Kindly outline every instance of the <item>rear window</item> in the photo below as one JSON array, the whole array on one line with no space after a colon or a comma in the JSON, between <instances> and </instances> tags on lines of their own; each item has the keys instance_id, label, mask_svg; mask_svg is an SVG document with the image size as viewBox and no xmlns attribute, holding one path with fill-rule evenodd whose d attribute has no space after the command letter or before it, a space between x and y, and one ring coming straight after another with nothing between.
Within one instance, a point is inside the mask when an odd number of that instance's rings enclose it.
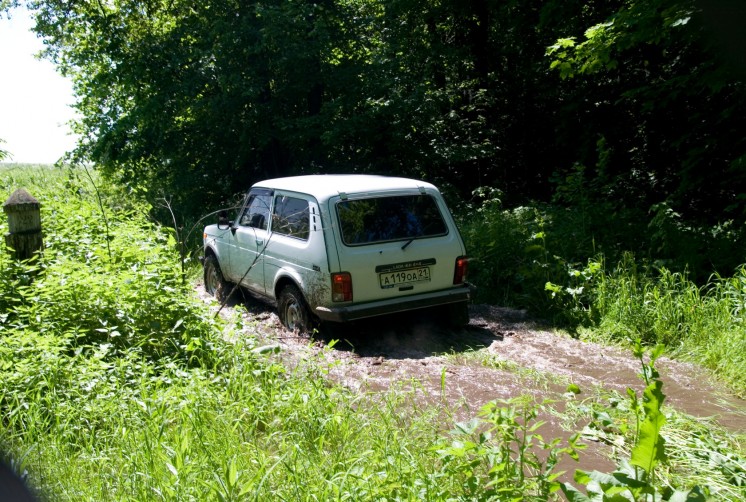
<instances>
[{"instance_id":1,"label":"rear window","mask_svg":"<svg viewBox=\"0 0 746 502\"><path fill-rule=\"evenodd\" d=\"M341 201L337 203L337 212L340 223L342 239L346 245L354 246L381 242L405 240L438 236L447 234L447 228L434 198L429 195L414 195L370 198Z\"/></svg>"}]
</instances>

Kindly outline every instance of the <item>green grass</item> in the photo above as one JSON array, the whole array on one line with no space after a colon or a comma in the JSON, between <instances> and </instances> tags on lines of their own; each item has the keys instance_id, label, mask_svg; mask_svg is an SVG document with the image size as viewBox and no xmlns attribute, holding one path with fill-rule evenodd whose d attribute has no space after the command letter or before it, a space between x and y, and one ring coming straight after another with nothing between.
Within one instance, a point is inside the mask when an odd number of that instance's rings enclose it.
<instances>
[{"instance_id":1,"label":"green grass","mask_svg":"<svg viewBox=\"0 0 746 502\"><path fill-rule=\"evenodd\" d=\"M711 370L737 394L746 397L746 268L740 267L732 277L726 278L715 276L706 287L698 287L683 274L671 272L663 268L653 271L641 271L629 258L612 270L600 276L592 306L598 319L597 325L588 332L590 336L620 342L626 342L639 338L648 344L664 343L671 355L695 362Z\"/></svg>"},{"instance_id":2,"label":"green grass","mask_svg":"<svg viewBox=\"0 0 746 502\"><path fill-rule=\"evenodd\" d=\"M534 501L557 497L554 462L558 456L572 453L572 448L535 435L537 405L522 398L486 404L480 415L462 424L450 424L451 410L419 403L413 391L395 388L386 393L357 394L326 379L327 357L309 358L296 365L285 365L283 355L258 349L261 341L232 332L229 324L215 318L183 275L174 232L148 219L149 207L131 194L77 168L2 165L0 169L0 196L24 185L41 203L45 245L43 256L27 264L14 263L5 252L0 253L0 446L3 458L19 473L26 471L32 488L50 500L330 500L501 500L511 497ZM743 445L735 444L725 433L712 429L710 439L691 425L669 421L671 436L696 437L721 449L682 448L685 457L699 455L705 463L731 450L730 466L743 461ZM724 468L713 479L693 478L678 461L661 466L661 479L668 483L729 483ZM512 365L474 356L480 364L492 364L536 384L537 375ZM731 481L732 492L719 491L725 500L738 500L743 491ZM721 296L731 298L734 292L724 281ZM7 231L2 218L0 232Z\"/></svg>"},{"instance_id":3,"label":"green grass","mask_svg":"<svg viewBox=\"0 0 746 502\"><path fill-rule=\"evenodd\" d=\"M711 419L694 418L669 407L664 407L663 412L667 420L660 433L665 441L667 463L659 471L662 485L682 487L706 486L715 500L742 500L746 495L746 435L724 428ZM585 397L568 399L562 414L554 412L567 428L576 428L582 423L581 440L599 442L609 446L609 455L614 461L631 456L636 428L636 416L633 405L627 397L601 387L582 389Z\"/></svg>"},{"instance_id":4,"label":"green grass","mask_svg":"<svg viewBox=\"0 0 746 502\"><path fill-rule=\"evenodd\" d=\"M570 379L564 375L554 374L532 368L524 367L512 360L503 358L500 355L481 350L472 350L450 355L447 357L456 365L477 364L489 368L510 373L514 384L518 387L525 385L537 389L548 391L553 387L565 387L570 384Z\"/></svg>"},{"instance_id":5,"label":"green grass","mask_svg":"<svg viewBox=\"0 0 746 502\"><path fill-rule=\"evenodd\" d=\"M326 383L312 366L287 375L283 367L252 354L250 348L241 344L221 348L222 367L211 370L151 366L133 359L99 371L97 375L78 384L57 376L56 387L67 386L68 390L40 403L34 402L24 414L25 423L9 422L5 442L22 455L22 467L31 471L37 488L57 500L205 500L266 499L274 497L304 501L309 493L321 499L337 498L341 494L357 499L388 497L415 499L435 487L422 470L427 452L419 447L432 432L425 416L391 414L391 408L402 409L391 395L373 407ZM51 415L64 417L64 422L50 421ZM30 442L34 450L23 452ZM421 487L412 478L424 481Z\"/></svg>"},{"instance_id":6,"label":"green grass","mask_svg":"<svg viewBox=\"0 0 746 502\"><path fill-rule=\"evenodd\" d=\"M464 206L459 223L471 257L470 278L478 285L478 300L528 308L533 315L550 321L574 333L582 332L594 340L627 345L639 338L647 345L664 344L669 355L694 362L709 369L737 395L746 397L746 264L736 269L731 276L712 275L705 285L695 283L686 272L676 272L660 263L686 270L687 263L673 263L671 259L655 262L637 259L631 252L614 248L612 255L608 257L597 251L594 235L580 232L574 212L550 206L524 207L503 210L498 193L483 190L475 192L476 204ZM607 222L604 226L611 236L624 231ZM638 227L636 233L653 232L655 225L650 228ZM721 243L722 235L715 240L729 250L732 244ZM666 247L677 246L676 242L667 242ZM646 236L640 235L634 241L644 240ZM606 215L595 215L602 222ZM678 243L691 248L691 243Z\"/></svg>"}]
</instances>

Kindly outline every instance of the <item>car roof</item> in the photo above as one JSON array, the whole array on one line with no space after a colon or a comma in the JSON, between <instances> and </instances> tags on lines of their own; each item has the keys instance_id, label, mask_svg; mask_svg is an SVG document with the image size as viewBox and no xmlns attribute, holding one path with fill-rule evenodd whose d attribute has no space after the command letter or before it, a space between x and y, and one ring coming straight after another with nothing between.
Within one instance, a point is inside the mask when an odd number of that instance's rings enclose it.
<instances>
[{"instance_id":1,"label":"car roof","mask_svg":"<svg viewBox=\"0 0 746 502\"><path fill-rule=\"evenodd\" d=\"M367 193L383 191L404 191L411 192L418 191L422 188L438 191L435 186L425 181L406 178L359 174L323 174L321 175L308 175L270 179L256 183L252 187L283 190L297 192L312 195L319 201L327 200L332 197L344 194L353 195L363 195Z\"/></svg>"}]
</instances>

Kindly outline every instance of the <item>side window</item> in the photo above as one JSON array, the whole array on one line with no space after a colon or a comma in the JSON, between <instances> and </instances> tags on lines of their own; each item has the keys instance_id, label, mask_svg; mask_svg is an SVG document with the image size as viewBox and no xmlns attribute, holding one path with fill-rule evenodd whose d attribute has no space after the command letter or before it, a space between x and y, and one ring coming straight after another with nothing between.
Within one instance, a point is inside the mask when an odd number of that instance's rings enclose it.
<instances>
[{"instance_id":1,"label":"side window","mask_svg":"<svg viewBox=\"0 0 746 502\"><path fill-rule=\"evenodd\" d=\"M267 229L270 211L271 195L270 191L263 191L261 192L251 193L239 219L239 225L244 226L252 227L260 229Z\"/></svg>"},{"instance_id":2,"label":"side window","mask_svg":"<svg viewBox=\"0 0 746 502\"><path fill-rule=\"evenodd\" d=\"M286 196L276 196L272 219L272 231L276 233L293 237L305 240L309 239L309 205L307 201L302 199Z\"/></svg>"}]
</instances>

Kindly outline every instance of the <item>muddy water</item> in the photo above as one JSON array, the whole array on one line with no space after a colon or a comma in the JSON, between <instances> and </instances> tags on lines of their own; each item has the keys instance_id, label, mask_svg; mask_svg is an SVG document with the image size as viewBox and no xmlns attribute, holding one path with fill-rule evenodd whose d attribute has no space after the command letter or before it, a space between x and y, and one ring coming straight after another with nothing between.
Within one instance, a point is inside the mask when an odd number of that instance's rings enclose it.
<instances>
[{"instance_id":1,"label":"muddy water","mask_svg":"<svg viewBox=\"0 0 746 502\"><path fill-rule=\"evenodd\" d=\"M485 305L472 306L470 325L455 332L437 323L426 313L415 315L411 314L350 324L319 334L315 348L307 339L283 331L273 311L263 306L249 303L251 318L263 320L255 334L282 343L286 348L284 358L309 357L308 350L332 359L329 376L354 391L375 393L394 387L412 390L422 404L441 406L448 410L453 421L467 420L476 416L484 405L494 400L529 394L538 402L554 398L562 408L562 395L568 383L574 383L587 392L597 385L624 393L628 387L641 392L643 385L639 377L640 363L627 351L580 341L541 329L530 322L522 312ZM736 432L746 432L746 402L718 392L705 373L693 365L662 358L656 364L664 381L665 404L695 417L708 418ZM560 467L571 473L577 468L609 471L615 467L610 460L608 446L586 441L587 449L581 453L580 464L567 458ZM543 413L539 418L547 422L538 431L546 439L568 437L571 432L563 428L555 414ZM337 340L330 351L320 350L332 340ZM581 430L584 423L573 425L573 431ZM493 365L484 365L485 360L494 361Z\"/></svg>"},{"instance_id":2,"label":"muddy water","mask_svg":"<svg viewBox=\"0 0 746 502\"><path fill-rule=\"evenodd\" d=\"M472 321L468 327L455 332L421 318L396 318L377 320L352 325L342 333L336 332L331 336L344 336L337 346L339 352L349 352L353 355L347 357L357 369L350 370L350 377L358 374L363 378L347 381L348 386L359 388L365 383L374 388L387 387L389 381L401 381L401 377L429 379L433 377L433 367L437 377L437 391L439 395L442 368L446 367L446 381L462 391L458 394L468 409L477 409L490 399L511 397L524 392L550 393L551 389L527 389L525 381L517 389L513 373L487 368L478 362L467 361L460 365L437 355L475 352L486 352L496 360L535 370L539 378L543 373L554 387L564 390L568 383L576 383L581 389L599 386L625 393L626 388L641 389L640 364L628 351L578 340L537 328L527 321L522 312L483 305L472 307ZM718 391L706 372L692 364L662 358L655 362L663 380L666 404L696 417L715 419L719 424L738 432L746 431L746 402Z\"/></svg>"}]
</instances>

